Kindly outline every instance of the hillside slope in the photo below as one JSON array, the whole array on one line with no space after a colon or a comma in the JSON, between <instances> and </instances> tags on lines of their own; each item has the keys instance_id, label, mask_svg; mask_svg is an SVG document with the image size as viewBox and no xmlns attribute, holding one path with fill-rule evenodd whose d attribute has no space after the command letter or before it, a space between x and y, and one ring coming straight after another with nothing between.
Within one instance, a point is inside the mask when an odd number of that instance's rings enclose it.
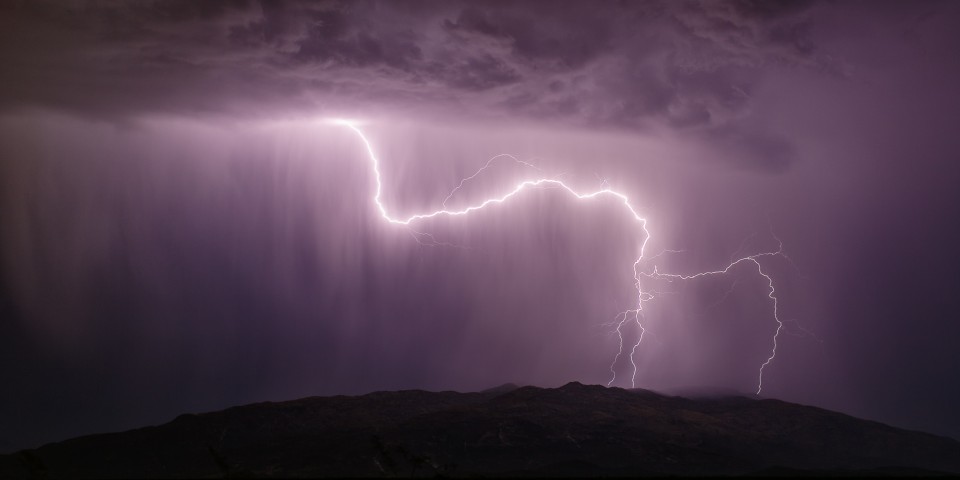
<instances>
[{"instance_id":1,"label":"hillside slope","mask_svg":"<svg viewBox=\"0 0 960 480\"><path fill-rule=\"evenodd\" d=\"M960 442L928 434L903 430L825 410L778 401L731 397L693 400L648 392L571 383L556 389L530 387L493 389L477 393L407 391L374 393L355 397L316 397L277 403L260 403L197 415L183 415L167 424L124 432L86 436L0 457L0 477L173 477L314 476L681 475L775 473L780 474L915 473L960 472Z\"/></svg>"}]
</instances>

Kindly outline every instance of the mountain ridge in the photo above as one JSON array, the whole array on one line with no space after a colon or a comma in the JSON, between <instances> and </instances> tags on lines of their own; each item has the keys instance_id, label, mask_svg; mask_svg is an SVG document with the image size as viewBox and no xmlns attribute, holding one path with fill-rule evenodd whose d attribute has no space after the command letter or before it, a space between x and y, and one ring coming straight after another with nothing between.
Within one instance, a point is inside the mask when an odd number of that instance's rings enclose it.
<instances>
[{"instance_id":1,"label":"mountain ridge","mask_svg":"<svg viewBox=\"0 0 960 480\"><path fill-rule=\"evenodd\" d=\"M87 435L0 457L0 478L60 477L415 476L510 476L743 475L764 473L781 475L912 474L960 473L960 441L931 434L905 430L827 410L776 400L734 396L702 399L671 396L640 389L629 390L572 382L558 388L506 385L472 393L409 390L350 396L312 397L280 402L260 402L208 413L180 415L166 424L113 433Z\"/></svg>"}]
</instances>

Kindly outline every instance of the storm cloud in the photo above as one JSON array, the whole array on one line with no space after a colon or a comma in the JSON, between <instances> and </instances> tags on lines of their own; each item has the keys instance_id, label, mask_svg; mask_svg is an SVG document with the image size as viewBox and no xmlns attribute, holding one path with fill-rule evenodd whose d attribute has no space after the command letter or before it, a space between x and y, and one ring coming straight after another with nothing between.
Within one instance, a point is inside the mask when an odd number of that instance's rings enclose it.
<instances>
[{"instance_id":1,"label":"storm cloud","mask_svg":"<svg viewBox=\"0 0 960 480\"><path fill-rule=\"evenodd\" d=\"M817 45L809 31L818 7L805 2L616 2L600 7L583 2L255 2L184 2L96 3L24 2L5 6L2 55L7 72L2 80L4 108L55 107L116 121L152 114L289 115L291 111L314 114L365 111L413 112L422 116L488 118L517 117L599 129L646 130L669 127L701 141L731 143L745 150L740 167L767 170L784 169L793 158L788 140L773 132L743 134L743 119L750 116L751 95L768 68L799 69L843 75L843 64Z\"/></svg>"},{"instance_id":2,"label":"storm cloud","mask_svg":"<svg viewBox=\"0 0 960 480\"><path fill-rule=\"evenodd\" d=\"M0 452L76 435L167 421L175 415L257 401L407 388L476 390L507 382L554 386L573 380L629 387L633 366L619 351L616 315L636 303L631 266L645 235L617 201L579 202L559 189L535 189L469 217L440 218L405 227L386 223L372 199L377 188L366 148L355 134L323 119L354 118L381 160L381 201L398 218L437 208L456 185L498 154L509 153L527 164L501 158L447 200L457 208L506 191L520 179L558 177L584 192L606 186L625 193L650 223L650 252L665 271L694 272L721 267L736 253L772 250L780 239L788 256L763 263L776 284L783 327L775 360L765 370L763 394L956 437L960 435L957 300L960 202L958 162L960 10L953 2L535 2L275 2L231 1L71 2L21 1L0 4L0 386ZM720 279L650 284L661 294L647 313L647 332L635 355L637 387L663 390L702 385L753 392L776 331L766 283L749 267ZM631 347L641 332L628 326L621 333Z\"/></svg>"}]
</instances>

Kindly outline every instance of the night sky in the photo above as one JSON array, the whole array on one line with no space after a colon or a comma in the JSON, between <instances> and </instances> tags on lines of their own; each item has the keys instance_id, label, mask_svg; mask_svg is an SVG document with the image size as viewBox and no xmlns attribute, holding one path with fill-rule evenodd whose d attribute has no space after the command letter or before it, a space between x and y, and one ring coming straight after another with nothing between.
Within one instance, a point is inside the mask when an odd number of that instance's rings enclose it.
<instances>
[{"instance_id":1,"label":"night sky","mask_svg":"<svg viewBox=\"0 0 960 480\"><path fill-rule=\"evenodd\" d=\"M628 355L618 355L617 314L636 306L633 266L646 235L617 199L578 200L560 188L534 188L469 215L422 220L408 227L384 221L373 198L377 188L367 150L357 134L331 118L354 120L380 159L383 204L396 218L439 209L452 189L498 154L509 153L530 166L501 156L446 202L457 210L508 192L523 179L557 178L583 193L608 188L621 192L648 222L647 258L642 268L685 274L722 269L735 257L783 248L784 255L762 260L775 285L781 322L776 357L764 368L762 396L815 405L886 423L960 438L960 236L960 2L863 2L494 2L15 1L0 5L0 453L76 436L166 422L178 415L260 401L414 388L471 391L508 383L553 387L577 381L631 387L630 350L641 333L631 322L621 328ZM636 387L668 392L697 388L754 394L777 329L766 281L746 264L722 276L675 282L651 279L643 286L657 297L644 304L644 336L634 355Z\"/></svg>"}]
</instances>

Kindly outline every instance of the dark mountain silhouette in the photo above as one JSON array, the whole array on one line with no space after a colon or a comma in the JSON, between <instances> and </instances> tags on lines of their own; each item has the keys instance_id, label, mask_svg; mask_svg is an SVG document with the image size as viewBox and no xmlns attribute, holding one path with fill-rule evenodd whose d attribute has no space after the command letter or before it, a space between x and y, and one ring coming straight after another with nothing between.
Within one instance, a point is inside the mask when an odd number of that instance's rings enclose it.
<instances>
[{"instance_id":1,"label":"dark mountain silhouette","mask_svg":"<svg viewBox=\"0 0 960 480\"><path fill-rule=\"evenodd\" d=\"M573 383L554 389L507 385L476 393L409 391L371 393L363 396L316 397L278 403L266 402L197 415L182 415L167 424L124 432L86 436L0 457L0 478L61 477L428 476L527 476L722 475L928 475L960 472L960 441L929 434L904 430L826 410L776 400L729 396L693 399L663 395L643 390L628 390Z\"/></svg>"}]
</instances>

